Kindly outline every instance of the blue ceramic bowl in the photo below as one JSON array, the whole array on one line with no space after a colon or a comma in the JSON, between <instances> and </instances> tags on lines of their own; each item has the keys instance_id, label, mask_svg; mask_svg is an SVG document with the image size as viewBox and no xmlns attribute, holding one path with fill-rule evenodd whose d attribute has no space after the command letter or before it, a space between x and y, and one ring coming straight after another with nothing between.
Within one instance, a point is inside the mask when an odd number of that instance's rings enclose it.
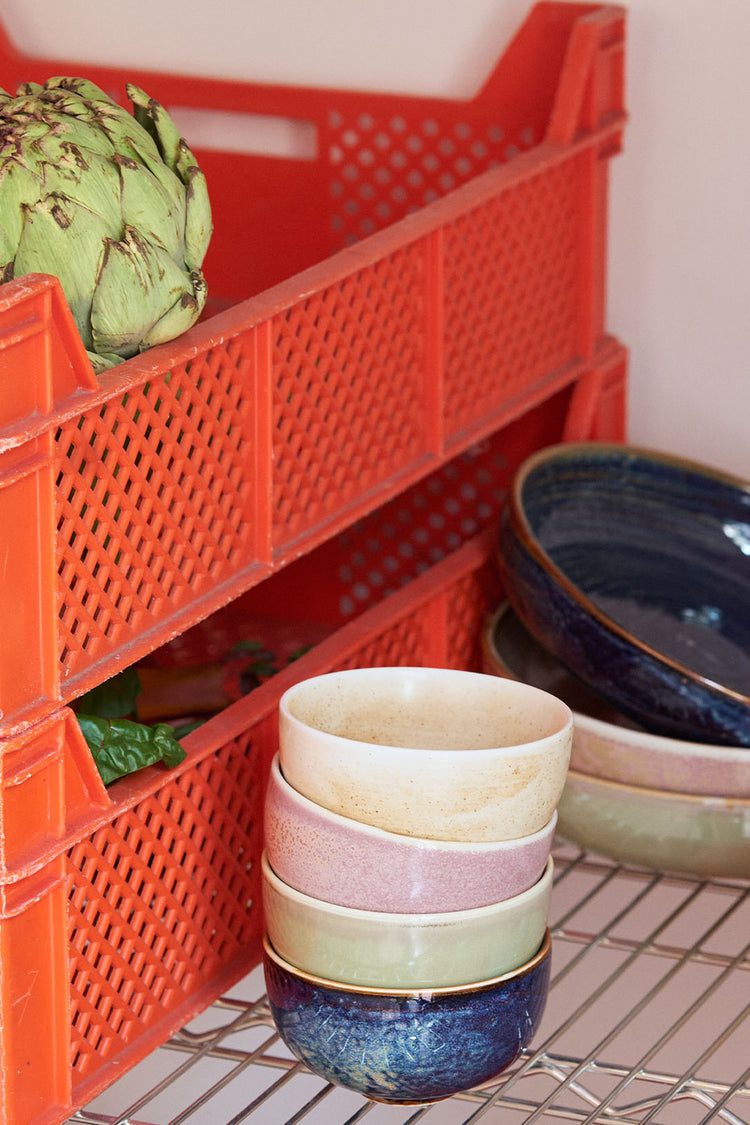
<instances>
[{"instance_id":1,"label":"blue ceramic bowl","mask_svg":"<svg viewBox=\"0 0 750 1125\"><path fill-rule=\"evenodd\" d=\"M684 739L736 746L750 746L750 484L690 461L626 445L595 443L550 446L526 460L518 469L501 523L499 556L502 575L512 607L531 634L587 686L620 711L652 731Z\"/></svg>"},{"instance_id":2,"label":"blue ceramic bowl","mask_svg":"<svg viewBox=\"0 0 750 1125\"><path fill-rule=\"evenodd\" d=\"M551 944L549 930L536 956L514 972L477 984L428 991L398 990L389 991L341 984L306 974L280 958L268 941L264 940L264 967L268 997L277 1030L293 1054L319 1076L380 1102L405 1105L438 1101L493 1079L512 1063L536 1033L545 1005L549 986Z\"/></svg>"}]
</instances>

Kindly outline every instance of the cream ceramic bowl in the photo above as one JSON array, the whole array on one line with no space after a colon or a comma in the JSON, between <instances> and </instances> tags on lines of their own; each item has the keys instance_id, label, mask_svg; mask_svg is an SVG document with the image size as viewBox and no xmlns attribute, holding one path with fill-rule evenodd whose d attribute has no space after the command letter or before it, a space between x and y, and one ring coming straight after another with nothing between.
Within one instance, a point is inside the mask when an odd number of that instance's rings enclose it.
<instances>
[{"instance_id":1,"label":"cream ceramic bowl","mask_svg":"<svg viewBox=\"0 0 750 1125\"><path fill-rule=\"evenodd\" d=\"M334 812L390 831L424 838L474 842L513 839L540 831L550 821L561 793L569 761L573 724L570 708L554 696L529 685L480 673L425 667L377 667L340 671L300 681L281 696L279 711L279 754L284 777L300 793Z\"/></svg>"},{"instance_id":2,"label":"cream ceramic bowl","mask_svg":"<svg viewBox=\"0 0 750 1125\"><path fill-rule=\"evenodd\" d=\"M561 837L581 847L618 860L663 871L719 878L750 878L750 800L689 795L625 785L570 771L559 806L558 832Z\"/></svg>"},{"instance_id":3,"label":"cream ceramic bowl","mask_svg":"<svg viewBox=\"0 0 750 1125\"><path fill-rule=\"evenodd\" d=\"M541 878L549 854L557 819L556 812L539 833L509 841L471 843L433 840L393 833L334 813L298 793L283 777L277 753L272 763L266 795L264 818L265 848L271 867L284 882L310 896L344 906L368 910L407 913L445 912L484 906L523 893Z\"/></svg>"},{"instance_id":4,"label":"cream ceramic bowl","mask_svg":"<svg viewBox=\"0 0 750 1125\"><path fill-rule=\"evenodd\" d=\"M262 859L263 904L268 937L276 952L302 971L344 983L390 988L433 988L467 984L515 970L532 957L541 945L546 927L553 873L553 859L548 859L542 878L530 890L502 902L470 910L427 914L406 914L356 910L312 898L288 886L273 871L264 852Z\"/></svg>"},{"instance_id":5,"label":"cream ceramic bowl","mask_svg":"<svg viewBox=\"0 0 750 1125\"><path fill-rule=\"evenodd\" d=\"M483 637L484 668L487 673L515 678L549 691L563 699L573 710L574 728L570 767L574 771L626 784L687 794L750 798L750 749L685 741L649 732L622 716L577 680L529 634L506 601L498 609L487 623Z\"/></svg>"}]
</instances>

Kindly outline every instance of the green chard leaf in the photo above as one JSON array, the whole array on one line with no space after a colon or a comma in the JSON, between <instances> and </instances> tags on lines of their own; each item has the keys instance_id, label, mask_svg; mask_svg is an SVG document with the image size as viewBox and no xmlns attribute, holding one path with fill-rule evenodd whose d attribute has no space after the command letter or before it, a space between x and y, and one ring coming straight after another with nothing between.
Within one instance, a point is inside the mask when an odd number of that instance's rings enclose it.
<instances>
[{"instance_id":1,"label":"green chard leaf","mask_svg":"<svg viewBox=\"0 0 750 1125\"><path fill-rule=\"evenodd\" d=\"M142 689L139 677L135 668L129 667L91 690L80 698L75 705L75 709L89 715L99 716L103 718L123 718L135 713L137 698Z\"/></svg>"},{"instance_id":2,"label":"green chard leaf","mask_svg":"<svg viewBox=\"0 0 750 1125\"><path fill-rule=\"evenodd\" d=\"M161 723L149 726L126 719L109 719L94 715L78 714L78 722L105 785L146 766L162 762L168 767L174 767L185 759L185 752L174 736L174 727Z\"/></svg>"}]
</instances>

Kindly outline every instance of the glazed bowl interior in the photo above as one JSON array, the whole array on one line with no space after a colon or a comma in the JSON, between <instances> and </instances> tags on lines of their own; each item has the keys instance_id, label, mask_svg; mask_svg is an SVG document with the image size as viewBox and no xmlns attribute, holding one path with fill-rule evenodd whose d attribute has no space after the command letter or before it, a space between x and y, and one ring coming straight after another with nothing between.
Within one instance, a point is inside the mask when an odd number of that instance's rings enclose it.
<instances>
[{"instance_id":1,"label":"glazed bowl interior","mask_svg":"<svg viewBox=\"0 0 750 1125\"><path fill-rule=\"evenodd\" d=\"M523 706L523 695L510 693L510 701L500 700L496 685L477 674L439 668L360 668L323 675L298 683L286 693L281 708L285 716L327 737L404 752L394 758L424 751L468 757L470 753L516 747L541 740L555 733L560 723L559 709L549 700L535 699L535 706Z\"/></svg>"},{"instance_id":2,"label":"glazed bowl interior","mask_svg":"<svg viewBox=\"0 0 750 1125\"><path fill-rule=\"evenodd\" d=\"M552 446L530 457L516 473L501 536L501 563L509 598L529 631L586 685L619 710L651 729L681 738L750 745L750 485L699 464L636 447L593 442Z\"/></svg>"},{"instance_id":3,"label":"glazed bowl interior","mask_svg":"<svg viewBox=\"0 0 750 1125\"><path fill-rule=\"evenodd\" d=\"M547 690L563 699L573 709L574 729L570 766L573 771L622 783L676 792L741 798L750 797L750 749L676 739L650 732L618 712L577 679L528 632L507 600L499 606L486 623L482 641L484 668L492 674L517 678Z\"/></svg>"},{"instance_id":4,"label":"glazed bowl interior","mask_svg":"<svg viewBox=\"0 0 750 1125\"><path fill-rule=\"evenodd\" d=\"M638 725L623 715L572 674L552 653L545 649L527 629L509 602L505 600L492 614L486 626L483 638L483 657L486 670L492 674L506 676L540 687L566 702L574 713L574 724L580 721L582 715L637 729Z\"/></svg>"},{"instance_id":5,"label":"glazed bowl interior","mask_svg":"<svg viewBox=\"0 0 750 1125\"><path fill-rule=\"evenodd\" d=\"M279 955L267 936L264 941L264 969L270 1007L279 1034L294 1055L321 1077L378 1101L404 1105L434 1102L492 1080L513 1062L534 1037L542 1017L549 988L551 941L547 930L536 952L517 971L465 986L425 991L406 989L380 989L354 986L303 972Z\"/></svg>"}]
</instances>

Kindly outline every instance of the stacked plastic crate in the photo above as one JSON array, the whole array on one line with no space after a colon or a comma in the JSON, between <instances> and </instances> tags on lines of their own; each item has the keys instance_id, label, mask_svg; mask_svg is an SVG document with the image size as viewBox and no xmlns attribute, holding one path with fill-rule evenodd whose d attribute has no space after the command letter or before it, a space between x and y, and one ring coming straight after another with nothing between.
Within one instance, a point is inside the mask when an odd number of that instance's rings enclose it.
<instances>
[{"instance_id":1,"label":"stacked plastic crate","mask_svg":"<svg viewBox=\"0 0 750 1125\"><path fill-rule=\"evenodd\" d=\"M624 13L611 5L542 3L533 9L481 91L469 102L260 86L25 58L7 42L0 44L3 86L81 71L121 99L127 77L172 109L280 117L304 125L310 150L288 157L196 149L212 193L216 232L206 265L215 311L186 335L94 378L56 280L27 276L0 289L0 1014L0 1118L9 1125L61 1122L258 962L261 929L257 871L265 774L275 747L275 702L292 679L347 665L391 662L477 666L480 621L498 594L492 560L494 527L508 481L521 457L551 440L623 437L627 353L605 330L603 306L608 165L623 131ZM203 657L260 621L272 632L321 640L303 657L186 738L186 762L169 773L154 766L104 789L69 706L83 692L157 649L166 663Z\"/></svg>"}]
</instances>

